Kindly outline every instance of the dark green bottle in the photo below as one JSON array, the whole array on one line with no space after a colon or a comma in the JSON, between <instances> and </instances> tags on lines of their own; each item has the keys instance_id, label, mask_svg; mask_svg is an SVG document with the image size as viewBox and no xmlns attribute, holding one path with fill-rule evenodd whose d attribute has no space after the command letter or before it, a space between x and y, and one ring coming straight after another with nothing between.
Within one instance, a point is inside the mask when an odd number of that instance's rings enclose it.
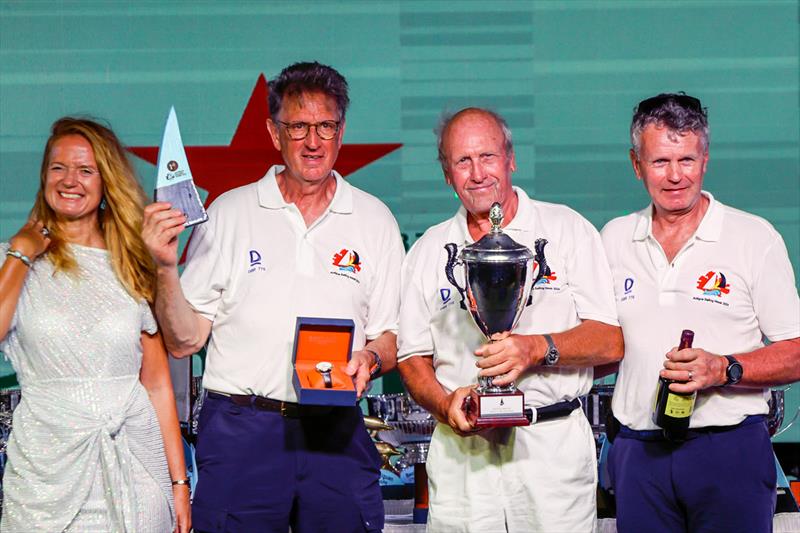
<instances>
[{"instance_id":1,"label":"dark green bottle","mask_svg":"<svg viewBox=\"0 0 800 533\"><path fill-rule=\"evenodd\" d=\"M653 422L664 430L665 437L671 440L683 440L688 430L696 399L696 392L690 393L678 393L670 390L669 385L678 381L659 377L652 417ZM683 330L678 349L681 350L692 347L694 332L690 330Z\"/></svg>"}]
</instances>

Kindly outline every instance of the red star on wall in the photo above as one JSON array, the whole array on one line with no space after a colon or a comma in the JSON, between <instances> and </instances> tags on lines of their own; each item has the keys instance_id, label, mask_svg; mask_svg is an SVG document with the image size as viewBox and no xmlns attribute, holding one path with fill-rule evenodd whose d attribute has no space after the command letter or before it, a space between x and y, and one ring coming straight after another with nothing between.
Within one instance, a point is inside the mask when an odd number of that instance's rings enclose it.
<instances>
[{"instance_id":1,"label":"red star on wall","mask_svg":"<svg viewBox=\"0 0 800 533\"><path fill-rule=\"evenodd\" d=\"M265 77L262 73L258 79L229 146L186 146L185 150L195 183L208 192L206 207L225 191L259 180L273 164L282 164L282 158L271 142L265 122L269 116L267 99L268 89ZM392 143L388 144L343 144L334 168L344 177L397 149L402 144ZM158 146L143 147L128 147L129 152L152 164L157 164Z\"/></svg>"}]
</instances>

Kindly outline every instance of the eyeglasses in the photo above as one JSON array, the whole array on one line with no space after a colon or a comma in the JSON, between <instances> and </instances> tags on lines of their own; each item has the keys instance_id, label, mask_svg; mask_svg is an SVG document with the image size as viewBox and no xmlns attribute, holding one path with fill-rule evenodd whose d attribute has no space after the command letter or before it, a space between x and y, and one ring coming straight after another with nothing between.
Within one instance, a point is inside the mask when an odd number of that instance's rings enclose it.
<instances>
[{"instance_id":1,"label":"eyeglasses","mask_svg":"<svg viewBox=\"0 0 800 533\"><path fill-rule=\"evenodd\" d=\"M324 121L316 123L296 122L287 123L282 121L277 121L285 127L289 137L293 140L302 140L306 138L312 125L315 129L316 133L319 138L325 140L330 140L334 138L339 131L340 125L340 121Z\"/></svg>"},{"instance_id":2,"label":"eyeglasses","mask_svg":"<svg viewBox=\"0 0 800 533\"><path fill-rule=\"evenodd\" d=\"M687 95L682 91L675 93L664 93L641 101L638 105L636 110L636 114L646 114L659 107L671 100L684 108L706 116L707 114L707 109L703 107L699 99Z\"/></svg>"}]
</instances>

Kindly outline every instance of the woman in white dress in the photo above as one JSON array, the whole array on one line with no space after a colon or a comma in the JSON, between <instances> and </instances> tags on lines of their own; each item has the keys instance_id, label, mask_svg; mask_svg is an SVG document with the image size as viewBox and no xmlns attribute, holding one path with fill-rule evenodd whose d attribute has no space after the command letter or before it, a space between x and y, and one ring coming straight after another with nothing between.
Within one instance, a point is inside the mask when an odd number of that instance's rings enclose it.
<instances>
[{"instance_id":1,"label":"woman in white dress","mask_svg":"<svg viewBox=\"0 0 800 533\"><path fill-rule=\"evenodd\" d=\"M30 219L7 243L0 243L0 349L13 364L23 396L14 414L3 481L4 497L0 532L78 532L91 531L137 533L188 532L190 528L189 495L185 465L167 359L149 304L154 298L154 266L140 236L145 196L118 139L111 130L91 120L66 117L55 122L44 152L39 189Z\"/></svg>"}]
</instances>

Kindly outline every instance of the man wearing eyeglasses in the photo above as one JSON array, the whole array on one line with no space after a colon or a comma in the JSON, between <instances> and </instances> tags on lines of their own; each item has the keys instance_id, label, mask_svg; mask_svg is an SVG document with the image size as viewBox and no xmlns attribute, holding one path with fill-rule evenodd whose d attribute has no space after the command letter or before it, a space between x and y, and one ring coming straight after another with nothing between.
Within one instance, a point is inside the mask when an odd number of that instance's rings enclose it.
<instances>
[{"instance_id":1,"label":"man wearing eyeglasses","mask_svg":"<svg viewBox=\"0 0 800 533\"><path fill-rule=\"evenodd\" d=\"M261 532L380 531L383 526L383 506L379 483L379 458L357 407L326 407L298 405L292 382L292 355L296 317L348 318L355 322L352 358L345 368L360 395L370 379L395 367L399 293L399 270L404 254L398 227L388 208L374 197L348 184L333 169L343 138L348 97L346 80L333 68L317 63L297 63L286 68L270 83L268 132L285 165L273 166L261 180L223 194L209 207L209 221L196 229L188 253L188 263L179 281L177 271L177 237L183 228L184 216L166 204L148 205L144 235L158 266L157 312L169 350L178 357L195 353L209 340L203 384L208 393L200 416L197 454L199 477L193 504L193 524L197 531L257 531ZM332 363L318 369L328 386Z\"/></svg>"},{"instance_id":2,"label":"man wearing eyeglasses","mask_svg":"<svg viewBox=\"0 0 800 533\"><path fill-rule=\"evenodd\" d=\"M617 527L620 532L661 531L715 531L738 532L771 531L776 494L776 475L771 444L764 417L767 412L768 386L800 380L800 306L792 268L782 237L766 220L722 204L702 188L709 158L708 113L697 98L680 93L659 95L640 102L632 119L630 157L636 177L642 181L652 201L644 210L610 221L601 233L614 277L617 308L625 342L625 354L620 366L612 403L614 415L622 425L610 452L609 465L617 502ZM651 416L659 376L675 381L669 389L682 393L698 392L687 433L677 437L657 427ZM694 330L694 347L679 351L675 349L683 329Z\"/></svg>"}]
</instances>

